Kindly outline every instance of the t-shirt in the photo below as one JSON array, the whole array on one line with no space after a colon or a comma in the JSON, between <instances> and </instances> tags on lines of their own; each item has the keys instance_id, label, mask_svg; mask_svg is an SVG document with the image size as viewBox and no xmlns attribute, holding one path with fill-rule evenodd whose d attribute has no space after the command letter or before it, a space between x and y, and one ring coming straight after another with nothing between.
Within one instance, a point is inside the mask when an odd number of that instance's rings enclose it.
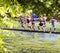
<instances>
[{"instance_id":1,"label":"t-shirt","mask_svg":"<svg viewBox=\"0 0 60 53\"><path fill-rule=\"evenodd\" d=\"M54 18L53 20L52 18L51 23L54 24L56 20Z\"/></svg>"},{"instance_id":2,"label":"t-shirt","mask_svg":"<svg viewBox=\"0 0 60 53\"><path fill-rule=\"evenodd\" d=\"M37 18L37 15L35 14L32 15L33 18Z\"/></svg>"}]
</instances>

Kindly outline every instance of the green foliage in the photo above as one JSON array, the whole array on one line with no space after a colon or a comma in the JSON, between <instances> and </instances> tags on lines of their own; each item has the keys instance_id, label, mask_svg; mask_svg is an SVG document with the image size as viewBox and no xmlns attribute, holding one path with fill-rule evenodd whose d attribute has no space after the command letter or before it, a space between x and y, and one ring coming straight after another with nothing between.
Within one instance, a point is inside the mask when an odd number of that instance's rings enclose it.
<instances>
[{"instance_id":1,"label":"green foliage","mask_svg":"<svg viewBox=\"0 0 60 53\"><path fill-rule=\"evenodd\" d=\"M27 0L23 1L25 0L17 0L23 7L24 11L23 9L24 13L26 10L31 10L29 9L33 10L33 12L39 15L39 16L45 14L49 17L49 13L51 17L52 16L56 14L59 14L60 10L59 4L60 6L59 0L32 0L34 1Z\"/></svg>"},{"instance_id":2,"label":"green foliage","mask_svg":"<svg viewBox=\"0 0 60 53\"><path fill-rule=\"evenodd\" d=\"M46 14L48 17L58 14L60 14L60 0L54 0L56 1L52 0L35 0L29 1L31 0L24 0L26 1L22 0L1 0L0 3L0 13L2 17L6 16L11 17L9 18L13 17L11 18L16 17L17 17L21 15L23 15L23 16L27 14L28 14L27 11L32 10L33 13L35 13L40 16L44 14ZM9 15L10 15L11 16L9 16ZM49 16L49 15L50 15L51 16ZM58 17L58 19L59 19L59 18Z\"/></svg>"}]
</instances>

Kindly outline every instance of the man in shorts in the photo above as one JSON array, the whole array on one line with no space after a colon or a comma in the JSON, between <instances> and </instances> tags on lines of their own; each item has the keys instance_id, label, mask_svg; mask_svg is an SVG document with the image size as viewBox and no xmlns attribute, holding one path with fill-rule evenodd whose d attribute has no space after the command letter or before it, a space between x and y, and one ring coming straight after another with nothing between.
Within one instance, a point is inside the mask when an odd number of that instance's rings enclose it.
<instances>
[{"instance_id":1,"label":"man in shorts","mask_svg":"<svg viewBox=\"0 0 60 53\"><path fill-rule=\"evenodd\" d=\"M52 27L54 29L53 32L56 32L56 19L52 18L50 21L50 32L52 32Z\"/></svg>"}]
</instances>

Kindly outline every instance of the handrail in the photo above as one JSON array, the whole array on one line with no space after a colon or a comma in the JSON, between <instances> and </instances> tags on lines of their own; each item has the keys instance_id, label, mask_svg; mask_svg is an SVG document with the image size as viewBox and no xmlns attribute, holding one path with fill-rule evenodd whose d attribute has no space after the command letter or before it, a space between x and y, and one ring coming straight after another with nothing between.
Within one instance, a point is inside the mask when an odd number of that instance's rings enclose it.
<instances>
[{"instance_id":1,"label":"handrail","mask_svg":"<svg viewBox=\"0 0 60 53\"><path fill-rule=\"evenodd\" d=\"M44 31L46 32L43 31L35 30L23 29L11 28L1 28L4 30L8 30L19 31L28 32L32 32L43 33L51 33L49 32L51 31ZM52 34L60 34L60 32L51 32Z\"/></svg>"}]
</instances>

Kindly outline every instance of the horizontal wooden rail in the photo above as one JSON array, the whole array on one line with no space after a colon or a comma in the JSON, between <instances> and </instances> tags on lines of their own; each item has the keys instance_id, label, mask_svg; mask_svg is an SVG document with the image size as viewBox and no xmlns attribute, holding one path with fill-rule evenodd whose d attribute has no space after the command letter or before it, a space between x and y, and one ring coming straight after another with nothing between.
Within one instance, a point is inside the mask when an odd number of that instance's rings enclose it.
<instances>
[{"instance_id":1,"label":"horizontal wooden rail","mask_svg":"<svg viewBox=\"0 0 60 53\"><path fill-rule=\"evenodd\" d=\"M43 33L51 33L49 32L51 31L47 31L43 32L45 31L33 30L26 29L22 29L10 28L1 28L4 30L8 30L19 31L28 32L32 32ZM60 32L51 32L53 34L60 34Z\"/></svg>"}]
</instances>

